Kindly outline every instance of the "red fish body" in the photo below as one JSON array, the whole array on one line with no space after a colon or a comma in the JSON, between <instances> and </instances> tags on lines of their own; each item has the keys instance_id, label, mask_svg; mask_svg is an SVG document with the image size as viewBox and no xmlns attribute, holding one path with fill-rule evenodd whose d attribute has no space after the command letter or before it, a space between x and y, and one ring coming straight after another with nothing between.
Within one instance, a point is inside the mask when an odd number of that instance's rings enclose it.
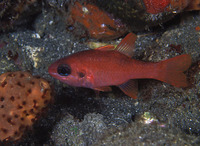
<instances>
[{"instance_id":1,"label":"red fish body","mask_svg":"<svg viewBox=\"0 0 200 146\"><path fill-rule=\"evenodd\" d=\"M133 52L136 36L130 33L129 36L128 34L114 50L114 46L107 46L98 48L94 50L88 50L76 53L59 60L54 63L49 67L49 71L50 75L69 85L79 87L85 87L97 90L106 91L110 90L109 86L118 86L126 94L136 99L137 89L137 80L131 80L134 79L144 79L142 78L156 79L161 81L166 82L177 87L185 87L188 85L187 82L186 77L182 72L188 69L191 63L191 56L186 54L179 56L163 61L156 63L146 62L135 60L131 58Z\"/></svg>"}]
</instances>

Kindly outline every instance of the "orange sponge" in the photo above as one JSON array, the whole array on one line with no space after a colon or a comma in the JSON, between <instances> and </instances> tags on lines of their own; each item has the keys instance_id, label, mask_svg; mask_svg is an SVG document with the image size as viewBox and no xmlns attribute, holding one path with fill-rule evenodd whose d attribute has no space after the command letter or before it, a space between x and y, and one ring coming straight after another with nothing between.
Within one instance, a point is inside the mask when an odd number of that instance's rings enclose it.
<instances>
[{"instance_id":1,"label":"orange sponge","mask_svg":"<svg viewBox=\"0 0 200 146\"><path fill-rule=\"evenodd\" d=\"M19 71L17 72L8 72L1 75L0 76L0 139L1 141L6 140L17 140L21 138L27 128L31 127L38 117L38 115L42 113L43 109L45 109L52 99L50 86L47 81L44 80L44 79L33 77L30 73L26 72Z\"/></svg>"}]
</instances>

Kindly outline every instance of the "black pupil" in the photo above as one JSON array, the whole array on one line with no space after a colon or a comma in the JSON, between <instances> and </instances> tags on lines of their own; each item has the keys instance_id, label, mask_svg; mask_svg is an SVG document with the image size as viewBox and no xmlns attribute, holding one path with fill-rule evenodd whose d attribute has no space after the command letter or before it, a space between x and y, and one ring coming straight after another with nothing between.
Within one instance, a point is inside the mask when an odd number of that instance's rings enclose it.
<instances>
[{"instance_id":1,"label":"black pupil","mask_svg":"<svg viewBox=\"0 0 200 146\"><path fill-rule=\"evenodd\" d=\"M71 70L70 66L66 64L61 64L63 65L59 65L57 69L58 74L62 76L69 76L67 75L71 74Z\"/></svg>"}]
</instances>

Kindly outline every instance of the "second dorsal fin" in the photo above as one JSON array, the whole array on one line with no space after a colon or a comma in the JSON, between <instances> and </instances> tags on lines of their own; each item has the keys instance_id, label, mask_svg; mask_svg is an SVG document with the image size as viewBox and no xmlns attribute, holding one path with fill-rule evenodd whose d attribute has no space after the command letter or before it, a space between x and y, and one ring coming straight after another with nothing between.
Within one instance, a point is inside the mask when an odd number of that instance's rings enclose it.
<instances>
[{"instance_id":1,"label":"second dorsal fin","mask_svg":"<svg viewBox=\"0 0 200 146\"><path fill-rule=\"evenodd\" d=\"M123 39L122 40L119 44L114 50L118 51L123 54L128 55L126 56L132 57L134 53L135 46L135 42L137 38L137 36L135 34L131 33L130 33Z\"/></svg>"}]
</instances>

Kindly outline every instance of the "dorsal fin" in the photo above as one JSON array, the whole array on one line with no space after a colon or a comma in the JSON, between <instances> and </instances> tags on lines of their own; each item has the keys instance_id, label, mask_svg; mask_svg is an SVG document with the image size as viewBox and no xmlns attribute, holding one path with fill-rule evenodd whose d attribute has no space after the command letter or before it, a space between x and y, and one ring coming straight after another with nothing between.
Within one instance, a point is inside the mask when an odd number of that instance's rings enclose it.
<instances>
[{"instance_id":1,"label":"dorsal fin","mask_svg":"<svg viewBox=\"0 0 200 146\"><path fill-rule=\"evenodd\" d=\"M135 42L137 38L137 36L135 34L131 33L129 33L119 44L115 49L116 50L123 54L128 55L126 56L132 57L134 53L135 46Z\"/></svg>"},{"instance_id":2,"label":"dorsal fin","mask_svg":"<svg viewBox=\"0 0 200 146\"><path fill-rule=\"evenodd\" d=\"M130 80L126 82L125 83L118 86L125 94L133 98L134 99L136 99L138 94L138 80Z\"/></svg>"},{"instance_id":3,"label":"dorsal fin","mask_svg":"<svg viewBox=\"0 0 200 146\"><path fill-rule=\"evenodd\" d=\"M114 50L114 46L112 45L105 45L107 46L103 46L96 48L95 49L95 50L99 50L103 51Z\"/></svg>"}]
</instances>

